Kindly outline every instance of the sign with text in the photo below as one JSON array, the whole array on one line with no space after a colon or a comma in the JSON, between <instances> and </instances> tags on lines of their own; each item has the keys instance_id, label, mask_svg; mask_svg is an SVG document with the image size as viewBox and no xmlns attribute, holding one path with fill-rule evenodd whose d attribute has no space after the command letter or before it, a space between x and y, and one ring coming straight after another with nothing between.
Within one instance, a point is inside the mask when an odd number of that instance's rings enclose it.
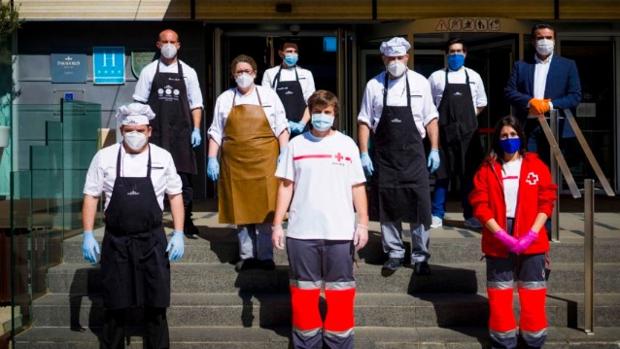
<instances>
[{"instance_id":1,"label":"sign with text","mask_svg":"<svg viewBox=\"0 0 620 349\"><path fill-rule=\"evenodd\" d=\"M438 20L435 26L435 31L440 32L498 32L502 30L501 20L497 18L462 17L452 17L450 18L442 18Z\"/></svg>"},{"instance_id":2,"label":"sign with text","mask_svg":"<svg viewBox=\"0 0 620 349\"><path fill-rule=\"evenodd\" d=\"M93 47L93 78L94 84L125 84L125 51L124 47Z\"/></svg>"},{"instance_id":3,"label":"sign with text","mask_svg":"<svg viewBox=\"0 0 620 349\"><path fill-rule=\"evenodd\" d=\"M157 53L153 51L143 52L131 51L131 67L133 75L138 78L143 68L154 60L156 54Z\"/></svg>"},{"instance_id":4,"label":"sign with text","mask_svg":"<svg viewBox=\"0 0 620 349\"><path fill-rule=\"evenodd\" d=\"M87 80L87 73L88 69L87 64L87 54L50 54L50 67L52 83L85 83Z\"/></svg>"}]
</instances>

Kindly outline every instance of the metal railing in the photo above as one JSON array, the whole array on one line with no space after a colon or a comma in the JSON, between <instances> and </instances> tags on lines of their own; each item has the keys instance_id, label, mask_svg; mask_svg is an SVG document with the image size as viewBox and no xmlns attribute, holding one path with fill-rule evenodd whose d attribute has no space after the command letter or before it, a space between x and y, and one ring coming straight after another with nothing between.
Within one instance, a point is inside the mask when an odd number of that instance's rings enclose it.
<instances>
[{"instance_id":1,"label":"metal railing","mask_svg":"<svg viewBox=\"0 0 620 349\"><path fill-rule=\"evenodd\" d=\"M584 304L585 312L584 331L588 334L594 334L594 232L595 188L593 179L584 179ZM560 192L562 176L566 182L573 198L579 199L582 195L569 168L558 144L560 114L558 110L551 110L549 125L543 115L537 117L550 147L550 169L554 183L558 184L558 197ZM570 109L563 109L564 117L573 131L581 147L605 193L609 196L615 196L615 193L603 172L580 128ZM557 200L552 216L551 241L560 242L559 231L559 200Z\"/></svg>"}]
</instances>

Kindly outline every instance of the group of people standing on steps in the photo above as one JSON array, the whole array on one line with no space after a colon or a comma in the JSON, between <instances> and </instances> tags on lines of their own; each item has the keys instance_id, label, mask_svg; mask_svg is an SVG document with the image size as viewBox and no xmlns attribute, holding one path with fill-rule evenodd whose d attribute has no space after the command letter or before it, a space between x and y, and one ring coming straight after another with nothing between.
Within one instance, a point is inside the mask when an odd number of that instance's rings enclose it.
<instances>
[{"instance_id":1,"label":"group of people standing on steps","mask_svg":"<svg viewBox=\"0 0 620 349\"><path fill-rule=\"evenodd\" d=\"M274 269L273 248L286 249L289 258L292 317L292 343L295 348L352 348L354 335L354 304L356 285L353 270L354 254L368 243L369 206L366 182L369 186L371 211L380 223L385 262L382 275L389 276L405 263L405 249L401 234L401 222L410 222L412 239L411 262L415 274L424 277L430 274L430 229L442 225L449 177L459 178L467 227L482 229L482 250L486 258L487 292L490 306L489 333L494 348L515 348L519 333L531 348L543 347L547 332L545 309L547 251L549 247L545 225L557 197L547 166L526 146L544 144L535 121L551 109L575 108L581 94L575 63L554 54L555 31L550 25L537 25L531 30L535 56L516 63L504 93L516 115L501 118L493 131L490 153L484 158L479 139L477 116L488 103L480 74L464 66L468 47L461 39L453 39L446 45L446 67L425 78L407 67L411 44L399 36L381 43L380 50L385 69L367 83L358 117L358 142L337 130L340 102L332 92L315 89L312 73L298 66L299 49L294 42L284 42L279 51L283 63L264 72L262 85L256 85L257 65L253 58L242 54L232 60L230 70L236 85L218 96L208 134L207 177L217 182L219 222L236 225L240 255L235 270ZM101 149L92 160L83 190L84 257L94 265L100 252L105 314L102 344L106 348L123 348L125 312L130 307L144 307L145 348L168 348L170 344L165 310L170 304L170 262L180 260L184 253L184 236L195 239L198 232L191 221L192 175L197 174L194 150L202 142L201 121L203 103L195 71L176 57L181 45L178 35L170 29L161 32L157 44L162 56L144 68L137 83L133 103L119 108L117 115L123 142ZM98 202L103 191L105 200L105 229L101 251L92 231ZM175 230L168 242L163 229L162 214L167 194ZM516 280L522 306L518 326L513 313L513 287ZM318 309L321 289L328 307L324 318ZM435 191L431 199L430 174L435 174Z\"/></svg>"}]
</instances>

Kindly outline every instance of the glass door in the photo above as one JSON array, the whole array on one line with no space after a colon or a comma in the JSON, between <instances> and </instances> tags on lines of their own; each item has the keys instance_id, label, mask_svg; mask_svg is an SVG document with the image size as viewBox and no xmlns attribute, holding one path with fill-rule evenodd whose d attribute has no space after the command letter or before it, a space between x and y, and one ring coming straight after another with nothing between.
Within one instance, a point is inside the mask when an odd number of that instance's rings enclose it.
<instances>
[{"instance_id":1,"label":"glass door","mask_svg":"<svg viewBox=\"0 0 620 349\"><path fill-rule=\"evenodd\" d=\"M615 167L617 157L615 144L617 124L617 119L614 102L616 96L614 74L615 69L614 50L614 43L610 38L600 37L577 38L563 38L560 42L560 52L562 56L575 60L579 73L582 91L582 100L576 111L575 117L610 184L617 190ZM561 144L567 161L576 180L580 184L586 178L596 178L589 164L573 137L568 139L562 139Z\"/></svg>"}]
</instances>

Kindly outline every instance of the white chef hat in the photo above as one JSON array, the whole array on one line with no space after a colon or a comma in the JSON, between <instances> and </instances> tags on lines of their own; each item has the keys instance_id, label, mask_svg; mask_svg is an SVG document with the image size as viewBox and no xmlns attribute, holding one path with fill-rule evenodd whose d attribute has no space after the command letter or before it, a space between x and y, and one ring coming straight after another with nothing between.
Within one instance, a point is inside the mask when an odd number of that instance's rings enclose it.
<instances>
[{"instance_id":1,"label":"white chef hat","mask_svg":"<svg viewBox=\"0 0 620 349\"><path fill-rule=\"evenodd\" d=\"M140 103L130 103L130 104L119 107L117 111L116 116L117 120L120 125L148 125L150 120L155 119L155 114L152 110L149 105Z\"/></svg>"},{"instance_id":2,"label":"white chef hat","mask_svg":"<svg viewBox=\"0 0 620 349\"><path fill-rule=\"evenodd\" d=\"M382 55L390 57L402 56L405 55L411 46L407 40L401 37L394 37L387 41L382 42L380 47L380 51Z\"/></svg>"}]
</instances>

